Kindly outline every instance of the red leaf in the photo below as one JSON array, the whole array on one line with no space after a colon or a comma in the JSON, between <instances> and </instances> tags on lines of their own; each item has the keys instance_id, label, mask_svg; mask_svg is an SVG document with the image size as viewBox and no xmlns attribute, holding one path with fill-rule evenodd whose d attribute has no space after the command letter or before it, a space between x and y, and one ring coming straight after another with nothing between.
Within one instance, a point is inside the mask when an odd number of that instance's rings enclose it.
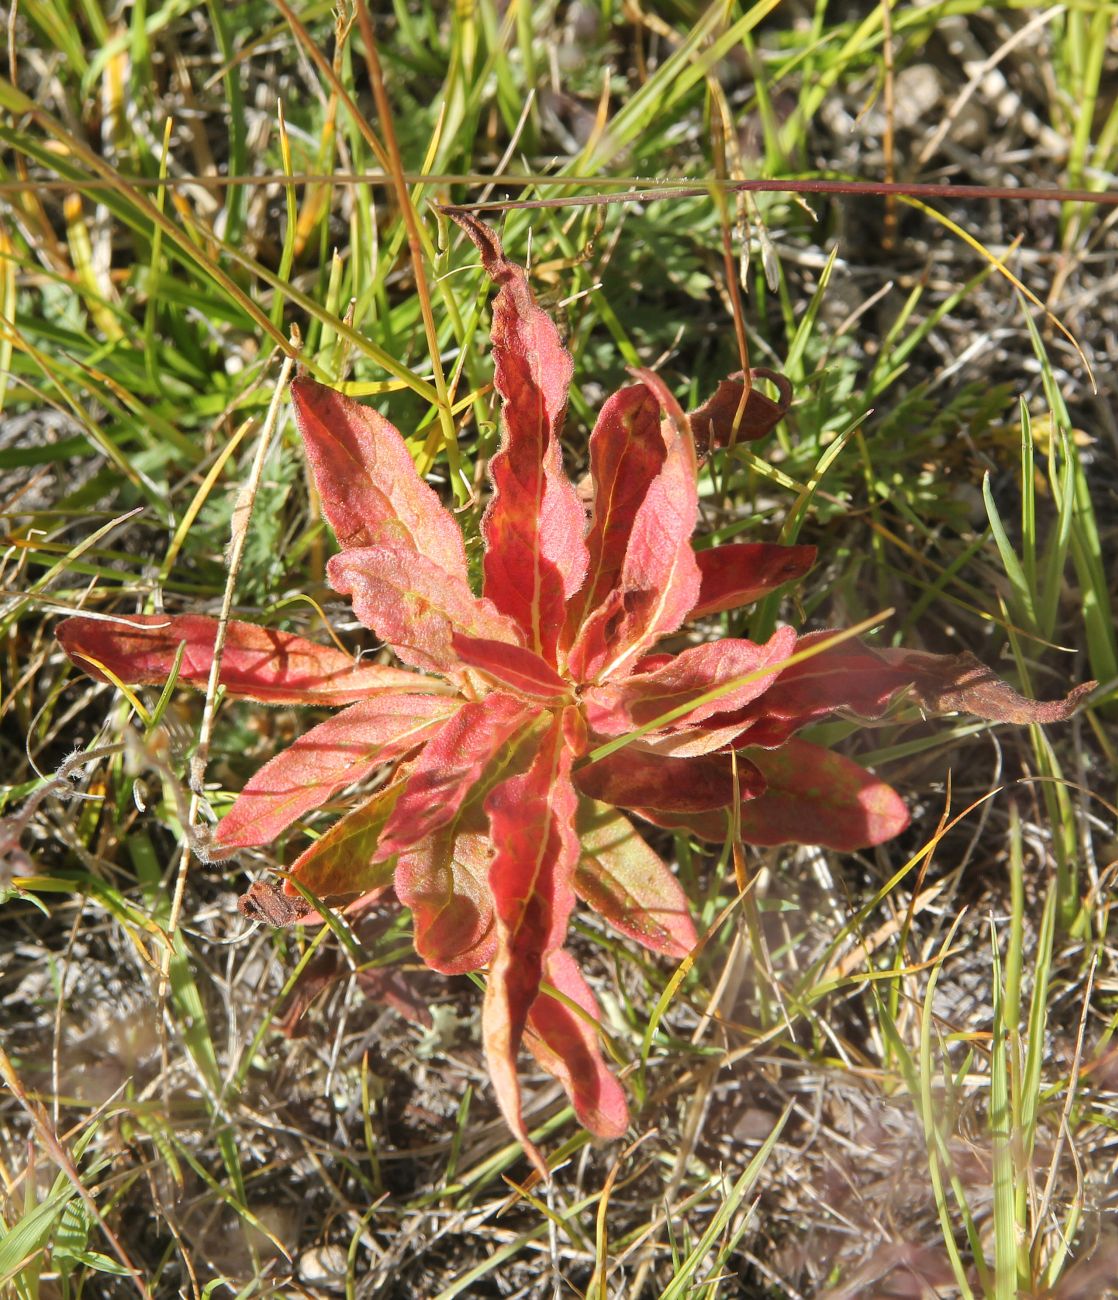
<instances>
[{"instance_id":1,"label":"red leaf","mask_svg":"<svg viewBox=\"0 0 1118 1300\"><path fill-rule=\"evenodd\" d=\"M582 853L574 883L577 895L620 932L652 950L680 960L698 943L685 894L670 868L652 849L623 814L591 799L582 799L579 806L578 821Z\"/></svg>"},{"instance_id":2,"label":"red leaf","mask_svg":"<svg viewBox=\"0 0 1118 1300\"><path fill-rule=\"evenodd\" d=\"M498 686L535 702L557 705L572 702L571 686L541 657L528 649L505 642L475 638L455 633L452 644L462 663L481 672Z\"/></svg>"},{"instance_id":3,"label":"red leaf","mask_svg":"<svg viewBox=\"0 0 1118 1300\"><path fill-rule=\"evenodd\" d=\"M321 805L337 790L361 779L379 765L404 757L436 733L446 718L460 707L460 701L436 696L388 695L356 703L310 730L256 772L238 796L230 812L218 823L212 845L214 857L228 857L237 849L268 843L301 815Z\"/></svg>"},{"instance_id":4,"label":"red leaf","mask_svg":"<svg viewBox=\"0 0 1118 1300\"><path fill-rule=\"evenodd\" d=\"M468 214L451 213L479 250L486 270L500 288L493 305L492 337L496 387L503 400L504 427L501 447L490 463L494 492L481 524L485 541L484 592L501 611L513 617L524 631L529 647L554 664L567 599L579 588L586 572L585 513L574 488L563 470L559 437L574 366L553 322L535 303L524 271L507 259L494 232Z\"/></svg>"},{"instance_id":5,"label":"red leaf","mask_svg":"<svg viewBox=\"0 0 1118 1300\"><path fill-rule=\"evenodd\" d=\"M713 719L712 725L740 724L736 742L775 748L804 726L842 708L867 718L881 717L899 693L910 686L924 711L933 714L967 712L988 720L1021 724L1058 722L1068 718L1096 683L1088 682L1074 688L1062 701L1038 702L1027 700L971 654L937 655L898 649L872 649L857 641L848 640L785 669L766 695L738 712ZM822 631L799 639L797 650L829 640L835 633Z\"/></svg>"},{"instance_id":6,"label":"red leaf","mask_svg":"<svg viewBox=\"0 0 1118 1300\"><path fill-rule=\"evenodd\" d=\"M452 641L455 633L510 643L519 641L519 630L511 619L499 613L489 600L475 598L465 581L452 578L427 558L398 547L379 547L348 550L330 558L327 577L336 591L351 597L356 617L392 646L401 659L415 666L459 678L462 669Z\"/></svg>"},{"instance_id":7,"label":"red leaf","mask_svg":"<svg viewBox=\"0 0 1118 1300\"><path fill-rule=\"evenodd\" d=\"M219 680L231 695L275 704L292 703L344 705L388 691L440 690L441 686L407 671L370 663L357 663L337 649L316 644L294 634L237 621L228 622ZM66 618L55 633L72 661L97 680L108 680L90 660L97 661L127 684L162 685L170 673L180 643L186 642L178 680L204 689L208 682L218 620L198 615L137 615L124 619Z\"/></svg>"},{"instance_id":8,"label":"red leaf","mask_svg":"<svg viewBox=\"0 0 1118 1300\"><path fill-rule=\"evenodd\" d=\"M592 734L614 736L630 732L734 682L782 663L794 650L797 636L791 628L781 628L763 646L744 639L726 639L689 648L650 672L634 675L618 682L583 690L584 714ZM745 681L716 698L697 703L685 715L665 724L649 735L697 729L709 717L739 708L767 692L778 678L775 670Z\"/></svg>"},{"instance_id":9,"label":"red leaf","mask_svg":"<svg viewBox=\"0 0 1118 1300\"><path fill-rule=\"evenodd\" d=\"M760 768L766 783L765 793L741 805L741 832L744 842L760 845L787 843L817 844L844 852L885 842L904 830L910 820L906 805L894 790L858 764L832 751L796 739L776 750L751 749L744 752Z\"/></svg>"},{"instance_id":10,"label":"red leaf","mask_svg":"<svg viewBox=\"0 0 1118 1300\"><path fill-rule=\"evenodd\" d=\"M414 914L416 951L428 966L449 976L479 969L491 961L496 945L492 896L487 876L494 851L482 818L467 816L399 855L395 876L397 897Z\"/></svg>"},{"instance_id":11,"label":"red leaf","mask_svg":"<svg viewBox=\"0 0 1118 1300\"><path fill-rule=\"evenodd\" d=\"M696 556L701 575L701 585L697 602L689 614L690 619L734 609L760 599L785 583L801 578L815 563L817 550L814 546L800 545L790 546L762 543L729 543L711 549L698 552Z\"/></svg>"},{"instance_id":12,"label":"red leaf","mask_svg":"<svg viewBox=\"0 0 1118 1300\"><path fill-rule=\"evenodd\" d=\"M497 915L497 951L490 968L483 1013L483 1030L490 1073L505 1120L546 1177L546 1169L529 1144L521 1116L516 1061L528 1013L537 996L547 957L562 946L574 900L573 879L579 856L578 838L573 825L578 800L570 779L579 722L574 709L555 717L527 771L497 785L485 801L492 841L498 850L489 871L489 884Z\"/></svg>"},{"instance_id":13,"label":"red leaf","mask_svg":"<svg viewBox=\"0 0 1118 1300\"><path fill-rule=\"evenodd\" d=\"M911 679L902 669L888 665L879 654L856 640L848 640L785 668L764 696L740 710L712 719L712 726L739 726L738 742L776 748L803 727L842 708L866 718L882 717L899 690L903 689ZM797 640L797 652L830 641L835 633L821 632L806 635Z\"/></svg>"},{"instance_id":14,"label":"red leaf","mask_svg":"<svg viewBox=\"0 0 1118 1300\"><path fill-rule=\"evenodd\" d=\"M418 551L461 582L468 580L462 533L454 517L443 507L436 493L420 478L406 443L391 423L373 409L303 376L291 385L293 407L326 517L343 548L385 545Z\"/></svg>"},{"instance_id":15,"label":"red leaf","mask_svg":"<svg viewBox=\"0 0 1118 1300\"><path fill-rule=\"evenodd\" d=\"M649 673L672 662L676 655L668 652L657 652L643 656L634 666L634 674Z\"/></svg>"},{"instance_id":16,"label":"red leaf","mask_svg":"<svg viewBox=\"0 0 1118 1300\"><path fill-rule=\"evenodd\" d=\"M579 1122L598 1138L613 1139L623 1136L630 1119L624 1091L604 1063L595 1026L600 1019L600 1013L592 993L570 954L562 949L549 955L546 967L546 982L586 1013L581 1016L564 1002L543 990L533 1004L529 1015L525 1042L542 1068L559 1080L570 1098Z\"/></svg>"},{"instance_id":17,"label":"red leaf","mask_svg":"<svg viewBox=\"0 0 1118 1300\"><path fill-rule=\"evenodd\" d=\"M660 429L660 403L653 391L643 383L621 389L607 399L602 408L589 442L590 474L593 490L592 522L587 539L589 569L583 588L570 600L568 612L569 641L573 638L585 614L599 605L617 585L637 511L664 462L667 447Z\"/></svg>"},{"instance_id":18,"label":"red leaf","mask_svg":"<svg viewBox=\"0 0 1118 1300\"><path fill-rule=\"evenodd\" d=\"M288 874L322 900L347 899L381 891L392 884L392 865L374 860L380 835L403 789L403 781L398 780L378 791L335 823L297 858ZM298 892L290 881L284 881L284 893L297 898Z\"/></svg>"},{"instance_id":19,"label":"red leaf","mask_svg":"<svg viewBox=\"0 0 1118 1300\"><path fill-rule=\"evenodd\" d=\"M500 750L536 714L534 710L515 697L493 692L480 701L464 703L428 743L412 767L402 795L386 826L376 854L380 860L402 852L454 821L456 815Z\"/></svg>"},{"instance_id":20,"label":"red leaf","mask_svg":"<svg viewBox=\"0 0 1118 1300\"><path fill-rule=\"evenodd\" d=\"M791 403L793 394L792 385L785 376L764 368L750 370L750 379L764 378L774 383L780 391L779 401L773 401L751 384L747 395L741 372L720 383L714 395L701 407L690 415L698 445L705 451L712 447L724 447L740 442L756 440L767 435L785 415Z\"/></svg>"},{"instance_id":21,"label":"red leaf","mask_svg":"<svg viewBox=\"0 0 1118 1300\"><path fill-rule=\"evenodd\" d=\"M652 479L634 516L616 584L584 620L569 656L569 670L576 680L589 681L627 674L658 639L679 627L697 600L701 577L690 542L698 511L695 456L685 416L660 380L649 372L639 372L646 385L654 391L669 417L660 426L666 449L661 471Z\"/></svg>"},{"instance_id":22,"label":"red leaf","mask_svg":"<svg viewBox=\"0 0 1118 1300\"><path fill-rule=\"evenodd\" d=\"M574 775L575 784L581 792L605 803L628 808L652 808L664 811L705 811L727 807L733 802L733 782L729 761L725 755L706 755L685 759L649 753L630 745L598 761L579 768ZM763 782L751 764L739 763L739 778L743 793L762 790Z\"/></svg>"},{"instance_id":23,"label":"red leaf","mask_svg":"<svg viewBox=\"0 0 1118 1300\"><path fill-rule=\"evenodd\" d=\"M764 846L792 843L824 846L844 852L879 844L902 832L910 818L902 800L892 788L849 759L818 746L795 739L774 750L749 748L740 755L761 770L766 786L763 793L740 804L742 842ZM664 813L641 809L641 815L664 827L689 830L701 838L720 842L727 835L727 813Z\"/></svg>"}]
</instances>

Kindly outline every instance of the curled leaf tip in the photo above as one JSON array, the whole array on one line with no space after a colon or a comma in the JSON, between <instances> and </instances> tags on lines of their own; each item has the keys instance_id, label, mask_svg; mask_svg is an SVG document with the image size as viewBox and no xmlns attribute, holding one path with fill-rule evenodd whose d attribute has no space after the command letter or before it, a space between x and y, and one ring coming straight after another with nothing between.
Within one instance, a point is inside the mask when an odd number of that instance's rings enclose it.
<instances>
[{"instance_id":1,"label":"curled leaf tip","mask_svg":"<svg viewBox=\"0 0 1118 1300\"><path fill-rule=\"evenodd\" d=\"M747 386L741 372L721 382L713 395L690 416L698 448L704 453L713 448L731 446L740 442L755 441L767 436L786 414L791 404L793 393L792 384L785 376L766 368L754 368L749 373L750 382ZM771 399L753 384L755 379L767 379L778 388L778 400Z\"/></svg>"},{"instance_id":2,"label":"curled leaf tip","mask_svg":"<svg viewBox=\"0 0 1118 1300\"><path fill-rule=\"evenodd\" d=\"M1075 686L1064 698L1050 701L1033 701L1022 695L969 652L948 656L910 652L903 655L902 664L913 673L912 688L922 708L931 715L965 712L986 720L1020 725L1057 723L1071 718L1084 698L1097 687L1097 682L1091 681Z\"/></svg>"}]
</instances>

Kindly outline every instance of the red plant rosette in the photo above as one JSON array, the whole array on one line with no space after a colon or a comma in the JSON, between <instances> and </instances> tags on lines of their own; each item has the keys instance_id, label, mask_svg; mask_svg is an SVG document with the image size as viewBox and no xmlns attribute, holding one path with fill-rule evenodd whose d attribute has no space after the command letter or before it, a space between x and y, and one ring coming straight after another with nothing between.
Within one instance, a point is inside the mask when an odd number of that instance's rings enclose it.
<instances>
[{"instance_id":1,"label":"red plant rosette","mask_svg":"<svg viewBox=\"0 0 1118 1300\"><path fill-rule=\"evenodd\" d=\"M304 377L291 386L295 413L324 513L341 547L328 563L328 581L408 669L364 663L295 635L236 621L229 623L220 679L230 697L341 707L255 773L212 835L214 858L268 843L343 789L392 764L392 776L301 853L289 875L320 899L348 900L393 892L413 914L416 950L432 969L450 974L488 968L483 1023L487 1062L503 1114L539 1169L547 1172L522 1123L517 1058L522 1044L565 1086L581 1123L600 1138L618 1137L629 1124L625 1095L600 1055L595 998L564 943L577 897L629 938L671 958L684 958L697 939L678 880L620 808L660 825L722 841L731 823L747 844L811 843L845 851L878 844L904 829L909 816L897 792L848 758L795 737L800 728L840 709L876 718L907 688L931 711L967 710L998 721L1045 722L1066 718L1090 683L1050 705L1027 701L970 657L873 650L858 642L780 628L764 645L732 637L666 654L657 646L689 620L745 604L804 574L816 559L814 547L739 543L697 550L691 544L698 514L696 450L691 422L655 375L644 372L605 402L590 440L590 513L563 469L559 438L574 366L551 319L535 304L523 269L510 262L487 226L458 215L498 287L491 327L496 384L503 406L502 440L490 466L493 493L481 525L484 548L482 595L473 594L460 526L418 474L402 435L378 413ZM217 620L189 614L112 619L71 617L57 636L75 663L95 676L144 685L164 682L182 644L181 681L206 686ZM271 919L297 919L305 909L290 879ZM708 404L704 443L725 441Z\"/></svg>"}]
</instances>

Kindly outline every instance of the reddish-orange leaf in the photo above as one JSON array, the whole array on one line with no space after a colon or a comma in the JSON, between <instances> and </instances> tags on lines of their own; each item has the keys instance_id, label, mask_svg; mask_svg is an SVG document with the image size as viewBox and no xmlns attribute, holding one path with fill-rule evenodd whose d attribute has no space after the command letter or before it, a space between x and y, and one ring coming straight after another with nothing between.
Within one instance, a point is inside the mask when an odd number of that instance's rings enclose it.
<instances>
[{"instance_id":1,"label":"reddish-orange leaf","mask_svg":"<svg viewBox=\"0 0 1118 1300\"><path fill-rule=\"evenodd\" d=\"M704 811L728 807L733 802L733 781L727 756L713 754L684 758L653 754L630 745L598 761L578 768L573 778L580 792L605 803L628 808L653 808L665 811ZM760 776L750 764L739 765L742 793L758 793L763 786Z\"/></svg>"},{"instance_id":2,"label":"reddish-orange leaf","mask_svg":"<svg viewBox=\"0 0 1118 1300\"><path fill-rule=\"evenodd\" d=\"M477 702L465 702L428 743L413 764L403 792L383 832L376 856L381 859L400 853L453 822L457 813L507 742L538 712L518 698L494 692Z\"/></svg>"},{"instance_id":3,"label":"reddish-orange leaf","mask_svg":"<svg viewBox=\"0 0 1118 1300\"><path fill-rule=\"evenodd\" d=\"M844 852L879 844L901 833L910 821L908 810L896 791L858 764L836 752L795 739L777 750L749 749L742 754L759 767L767 785L764 793L741 804L741 837L747 844L772 845L789 842L821 845Z\"/></svg>"},{"instance_id":4,"label":"reddish-orange leaf","mask_svg":"<svg viewBox=\"0 0 1118 1300\"><path fill-rule=\"evenodd\" d=\"M695 604L700 588L700 572L690 541L698 513L695 454L685 416L661 381L649 372L639 372L646 385L651 388L668 415L660 427L665 443L665 458L659 473L652 479L633 518L623 558L614 586L587 616L567 658L572 676L578 681L597 681L627 675L658 639L679 627Z\"/></svg>"},{"instance_id":5,"label":"reddish-orange leaf","mask_svg":"<svg viewBox=\"0 0 1118 1300\"><path fill-rule=\"evenodd\" d=\"M881 717L895 696L911 680L898 668L890 667L878 653L856 640L846 640L787 667L764 695L742 709L714 717L711 726L739 727L738 743L774 747L781 744L801 728L842 708L866 717ZM833 632L819 632L800 637L795 648L799 651L825 644L835 636Z\"/></svg>"},{"instance_id":6,"label":"reddish-orange leaf","mask_svg":"<svg viewBox=\"0 0 1118 1300\"><path fill-rule=\"evenodd\" d=\"M350 596L357 618L392 646L401 659L417 667L460 678L463 669L452 643L455 633L513 643L520 639L520 632L513 620L498 612L489 600L475 598L465 581L454 578L425 557L398 547L358 548L333 556L328 564L328 579L337 592Z\"/></svg>"},{"instance_id":7,"label":"reddish-orange leaf","mask_svg":"<svg viewBox=\"0 0 1118 1300\"><path fill-rule=\"evenodd\" d=\"M376 850L382 830L403 789L403 781L397 780L378 791L339 820L298 857L290 869L290 875L323 901L348 899L383 890L392 883L392 865L376 861ZM291 897L298 897L298 892L289 880L284 882L284 892Z\"/></svg>"},{"instance_id":8,"label":"reddish-orange leaf","mask_svg":"<svg viewBox=\"0 0 1118 1300\"><path fill-rule=\"evenodd\" d=\"M496 234L470 215L454 213L454 218L479 249L486 270L500 288L493 305L492 338L496 387L503 400L503 434L500 448L489 464L494 492L481 524L486 546L484 561L484 592L500 610L517 620L529 647L554 664L567 600L580 586L586 573L585 512L563 468L559 438L574 366L551 319L535 303L524 271L506 258Z\"/></svg>"},{"instance_id":9,"label":"reddish-orange leaf","mask_svg":"<svg viewBox=\"0 0 1118 1300\"><path fill-rule=\"evenodd\" d=\"M759 768L765 781L765 792L740 803L741 840L746 843L767 846L789 843L819 845L846 852L879 844L902 832L909 822L908 811L896 791L847 757L795 738L776 750L748 748L738 756ZM700 837L718 842L726 837L729 817L726 813L664 813L642 808L639 813L661 826L689 830Z\"/></svg>"},{"instance_id":10,"label":"reddish-orange leaf","mask_svg":"<svg viewBox=\"0 0 1118 1300\"><path fill-rule=\"evenodd\" d=\"M497 918L497 949L490 970L482 1016L487 1059L500 1107L514 1134L529 1148L520 1110L517 1056L529 1010L537 995L548 955L562 946L574 900L573 878L580 854L574 820L578 800L570 779L579 723L573 709L557 716L544 734L528 771L497 784L484 803L496 854L488 875Z\"/></svg>"},{"instance_id":11,"label":"reddish-orange leaf","mask_svg":"<svg viewBox=\"0 0 1118 1300\"><path fill-rule=\"evenodd\" d=\"M453 646L462 663L481 672L499 687L532 701L558 705L571 702L572 696L571 686L540 656L528 649L505 642L476 638L456 633L453 638Z\"/></svg>"},{"instance_id":12,"label":"reddish-orange leaf","mask_svg":"<svg viewBox=\"0 0 1118 1300\"><path fill-rule=\"evenodd\" d=\"M463 817L398 856L395 875L396 894L413 915L416 951L429 966L445 974L460 974L479 969L491 961L496 945L492 896L486 875L494 852L482 816L471 816L469 809Z\"/></svg>"},{"instance_id":13,"label":"reddish-orange leaf","mask_svg":"<svg viewBox=\"0 0 1118 1300\"><path fill-rule=\"evenodd\" d=\"M356 703L313 728L254 773L216 829L212 845L214 857L224 857L241 848L267 843L303 814L323 804L335 791L364 777L378 765L404 757L438 732L445 719L461 706L460 700L441 697L399 694Z\"/></svg>"},{"instance_id":14,"label":"reddish-orange leaf","mask_svg":"<svg viewBox=\"0 0 1118 1300\"><path fill-rule=\"evenodd\" d=\"M585 614L597 607L618 584L634 519L652 481L662 468L667 448L660 430L661 406L655 393L643 383L621 389L605 401L589 441L590 475L593 488L591 528L587 538L589 565L586 581L568 605L568 642L574 638Z\"/></svg>"},{"instance_id":15,"label":"reddish-orange leaf","mask_svg":"<svg viewBox=\"0 0 1118 1300\"><path fill-rule=\"evenodd\" d=\"M614 1139L623 1135L630 1119L623 1089L605 1065L595 1024L600 1020L600 1011L571 954L562 949L549 955L545 975L548 984L582 1011L583 1015L546 990L540 992L529 1013L525 1042L542 1068L559 1080L569 1096L580 1124L601 1139Z\"/></svg>"},{"instance_id":16,"label":"reddish-orange leaf","mask_svg":"<svg viewBox=\"0 0 1118 1300\"><path fill-rule=\"evenodd\" d=\"M683 715L649 734L656 736L662 731L692 731L711 716L738 709L765 693L777 679L778 666L793 652L797 637L791 628L781 628L763 646L744 639L725 639L685 649L660 667L621 680L583 690L584 713L592 733L605 736L623 735L693 702L695 706ZM702 701L702 697L719 688L728 688L739 679L746 679L716 698Z\"/></svg>"},{"instance_id":17,"label":"reddish-orange leaf","mask_svg":"<svg viewBox=\"0 0 1118 1300\"><path fill-rule=\"evenodd\" d=\"M675 658L674 654L666 652L656 652L644 656L634 665L634 674L653 672L671 662Z\"/></svg>"},{"instance_id":18,"label":"reddish-orange leaf","mask_svg":"<svg viewBox=\"0 0 1118 1300\"><path fill-rule=\"evenodd\" d=\"M671 869L652 849L624 815L602 803L585 797L579 803L578 824L582 852L574 883L577 895L620 932L655 952L681 960L696 944L697 938L685 894Z\"/></svg>"},{"instance_id":19,"label":"reddish-orange leaf","mask_svg":"<svg viewBox=\"0 0 1118 1300\"><path fill-rule=\"evenodd\" d=\"M712 719L712 725L740 724L736 742L776 748L801 728L841 708L868 718L880 717L904 688L910 688L927 714L966 712L988 720L1020 724L1057 722L1068 718L1097 683L1089 682L1076 687L1062 700L1039 702L1026 699L971 654L937 655L898 649L872 649L857 641L845 641L785 669L769 692L740 711ZM821 631L799 639L797 650L826 642L835 634Z\"/></svg>"},{"instance_id":20,"label":"reddish-orange leaf","mask_svg":"<svg viewBox=\"0 0 1118 1300\"><path fill-rule=\"evenodd\" d=\"M785 583L801 578L815 563L817 550L814 546L802 545L789 546L764 543L729 543L696 553L702 581L698 598L688 617L695 618L734 609L760 599Z\"/></svg>"},{"instance_id":21,"label":"reddish-orange leaf","mask_svg":"<svg viewBox=\"0 0 1118 1300\"><path fill-rule=\"evenodd\" d=\"M319 645L296 635L234 620L228 623L219 679L230 695L271 703L302 703L343 705L390 691L445 690L441 684L400 669L369 663L357 663L336 648ZM212 617L189 615L135 615L125 619L104 619L81 616L65 619L55 633L72 661L98 680L108 680L92 661L101 664L126 684L161 684L168 678L180 644L185 644L178 680L201 689L208 684L218 623Z\"/></svg>"},{"instance_id":22,"label":"reddish-orange leaf","mask_svg":"<svg viewBox=\"0 0 1118 1300\"><path fill-rule=\"evenodd\" d=\"M421 479L401 434L380 413L304 376L291 385L293 408L325 514L343 549L387 544L419 552L462 582L468 578L462 533L454 517L444 508L435 492Z\"/></svg>"}]
</instances>

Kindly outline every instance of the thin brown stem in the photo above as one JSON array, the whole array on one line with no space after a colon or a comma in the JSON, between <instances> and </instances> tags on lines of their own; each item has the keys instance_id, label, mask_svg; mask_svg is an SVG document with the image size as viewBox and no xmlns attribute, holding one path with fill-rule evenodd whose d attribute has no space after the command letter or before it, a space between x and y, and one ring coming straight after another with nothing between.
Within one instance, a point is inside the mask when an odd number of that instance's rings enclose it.
<instances>
[{"instance_id":1,"label":"thin brown stem","mask_svg":"<svg viewBox=\"0 0 1118 1300\"><path fill-rule=\"evenodd\" d=\"M167 926L167 941L162 951L157 992L161 1025L162 1079L171 1078L167 1058L166 1022L162 1014L170 987L170 976L177 928L182 909L191 858L191 850L197 843L197 819L204 790L204 779L215 716L222 658L237 579L241 565L252 509L263 475L265 461L279 417L279 409L300 344L297 334L293 332L260 436L247 482L234 508L227 562L227 576L217 627L197 746L190 768L191 797L186 817L186 839L181 847Z\"/></svg>"},{"instance_id":2,"label":"thin brown stem","mask_svg":"<svg viewBox=\"0 0 1118 1300\"><path fill-rule=\"evenodd\" d=\"M724 192L715 196L719 211L721 239L727 290L730 300L743 378L743 389L738 420L744 411L752 384L750 373L750 355L745 329L745 316L739 281L737 261L734 256L732 226ZM724 184L729 172L727 155L728 137L731 126L721 89L715 81L711 88L712 116L716 125L714 158L719 181Z\"/></svg>"},{"instance_id":3,"label":"thin brown stem","mask_svg":"<svg viewBox=\"0 0 1118 1300\"><path fill-rule=\"evenodd\" d=\"M403 173L407 185L544 188L579 186L627 186L625 193L570 196L550 199L502 200L456 205L456 209L497 211L607 205L618 203L664 201L674 198L696 198L718 190L728 193L788 193L866 197L951 198L964 201L1016 200L1045 203L1089 203L1103 206L1118 207L1118 190L1100 191L1051 187L1003 186L820 179L775 179L717 180L589 177L577 176L480 175L476 173ZM111 179L93 176L79 180L36 178L0 181L0 194L93 191L100 189L133 190L196 187L220 189L233 186L304 185L347 185L394 186L395 178L382 172L299 173L288 175L282 172L232 176L141 177L115 173Z\"/></svg>"},{"instance_id":4,"label":"thin brown stem","mask_svg":"<svg viewBox=\"0 0 1118 1300\"><path fill-rule=\"evenodd\" d=\"M274 0L275 5L287 22L299 43L317 67L334 92L345 105L359 131L365 139L381 167L387 172L391 166L385 149L359 108L346 89L333 65L327 58L285 0ZM317 182L326 183L335 178L328 175L314 178ZM285 181L293 179L280 174ZM369 183L372 178L367 178L364 183ZM383 175L380 179L384 183Z\"/></svg>"},{"instance_id":5,"label":"thin brown stem","mask_svg":"<svg viewBox=\"0 0 1118 1300\"><path fill-rule=\"evenodd\" d=\"M701 184L687 183L675 187L658 182L648 188L634 189L619 195L598 194L526 200L505 200L456 206L457 211L497 211L546 209L555 207L594 206L625 202L649 202L675 198L698 198L718 187L730 193L761 192L881 197L891 195L915 198L953 198L967 200L1016 200L1040 202L1088 202L1103 205L1118 205L1118 191L1092 191L1031 187L961 185L934 183L893 183L837 180L757 179L721 182L712 179ZM566 185L577 183L567 177Z\"/></svg>"},{"instance_id":6,"label":"thin brown stem","mask_svg":"<svg viewBox=\"0 0 1118 1300\"><path fill-rule=\"evenodd\" d=\"M883 145L885 180L889 184L895 183L895 80L893 34L891 19L891 0L881 0L883 47L884 83L883 87L884 113ZM883 246L887 252L892 252L895 246L897 221L895 195L886 195Z\"/></svg>"},{"instance_id":7,"label":"thin brown stem","mask_svg":"<svg viewBox=\"0 0 1118 1300\"><path fill-rule=\"evenodd\" d=\"M391 176L406 233L416 290L428 346L434 384L438 397L438 412L446 447L455 445L456 436L441 358L437 327L431 303L419 224L411 198L400 152L372 24L366 0L357 0L357 18L387 155L386 164Z\"/></svg>"}]
</instances>

